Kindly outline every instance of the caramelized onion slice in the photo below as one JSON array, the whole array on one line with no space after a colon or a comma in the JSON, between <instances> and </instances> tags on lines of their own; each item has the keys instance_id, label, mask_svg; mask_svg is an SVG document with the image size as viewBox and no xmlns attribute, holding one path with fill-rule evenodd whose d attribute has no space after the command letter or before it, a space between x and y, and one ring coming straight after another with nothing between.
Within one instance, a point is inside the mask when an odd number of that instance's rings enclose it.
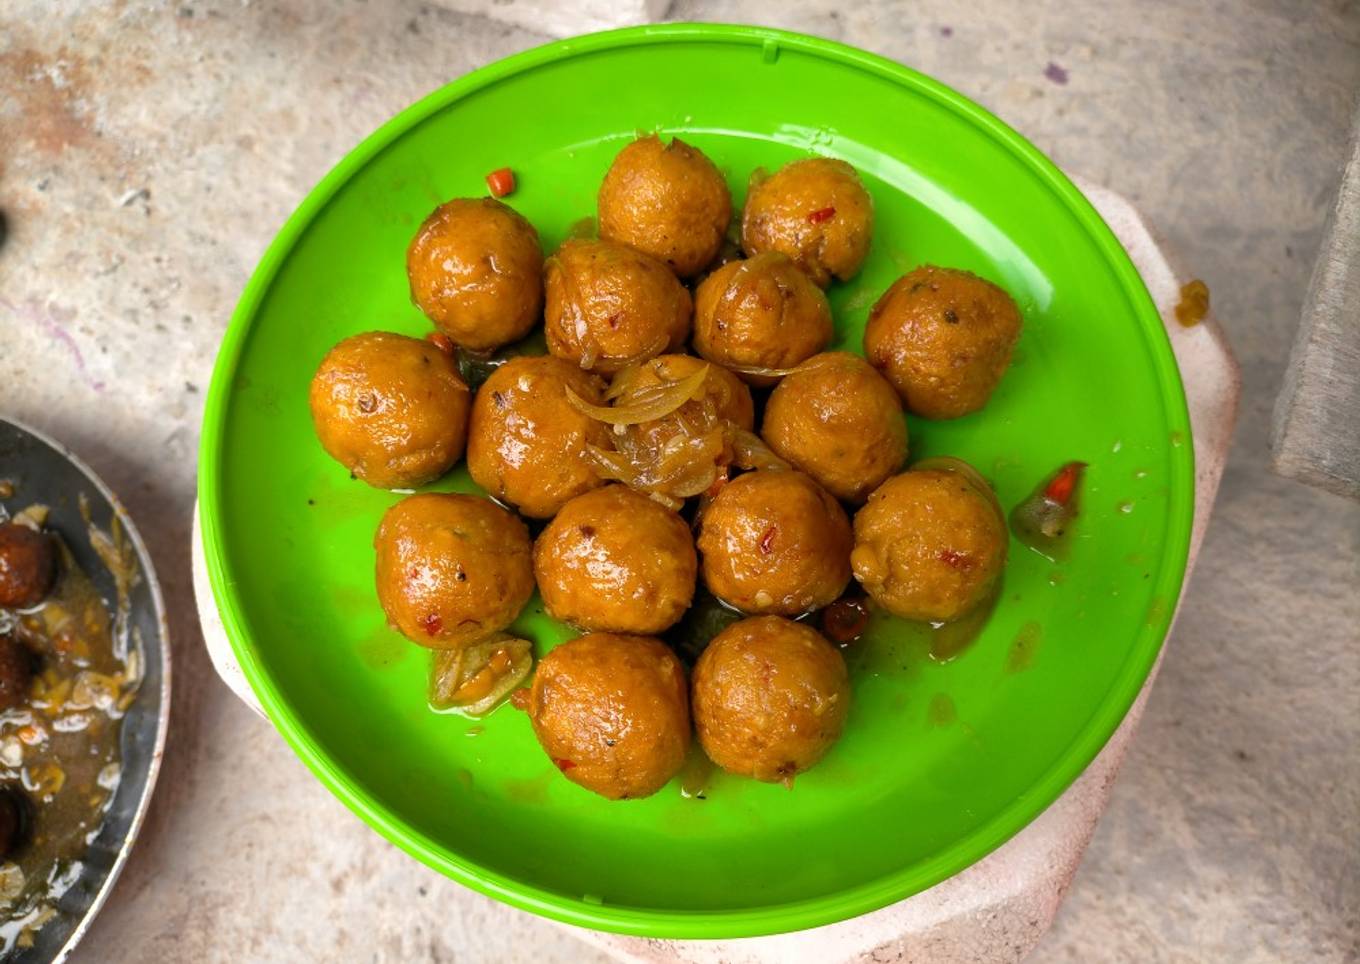
<instances>
[{"instance_id":1,"label":"caramelized onion slice","mask_svg":"<svg viewBox=\"0 0 1360 964\"><path fill-rule=\"evenodd\" d=\"M694 451L704 440L693 440L691 449L674 451L668 456L644 461L621 452L611 451L594 446L587 446L587 455L600 477L620 482L646 494L667 507L677 509L682 505L684 498L701 493L711 486L719 470L712 459Z\"/></svg>"},{"instance_id":2,"label":"caramelized onion slice","mask_svg":"<svg viewBox=\"0 0 1360 964\"><path fill-rule=\"evenodd\" d=\"M625 455L593 445L586 445L586 458L591 462L601 478L622 482L631 486L635 484L638 474L634 469L631 462Z\"/></svg>"},{"instance_id":3,"label":"caramelized onion slice","mask_svg":"<svg viewBox=\"0 0 1360 964\"><path fill-rule=\"evenodd\" d=\"M705 364L691 374L638 402L612 406L600 406L587 402L570 389L567 389L567 398L572 407L591 418L612 425L631 425L656 420L670 414L695 397L703 389L709 366Z\"/></svg>"},{"instance_id":4,"label":"caramelized onion slice","mask_svg":"<svg viewBox=\"0 0 1360 964\"><path fill-rule=\"evenodd\" d=\"M639 366L635 364L624 367L614 374L604 392L605 401L612 401L621 396L626 395L638 376Z\"/></svg>"},{"instance_id":5,"label":"caramelized onion slice","mask_svg":"<svg viewBox=\"0 0 1360 964\"><path fill-rule=\"evenodd\" d=\"M431 707L440 711L452 711L473 717L485 716L498 706L528 675L533 663L532 645L529 641L504 634L497 634L487 639L461 648L435 651L430 673L428 697Z\"/></svg>"},{"instance_id":6,"label":"caramelized onion slice","mask_svg":"<svg viewBox=\"0 0 1360 964\"><path fill-rule=\"evenodd\" d=\"M830 352L822 352L808 358L794 366L779 368L760 366L750 366L735 364L728 364L723 366L736 374L774 378L782 378L797 371L809 371L837 361Z\"/></svg>"},{"instance_id":7,"label":"caramelized onion slice","mask_svg":"<svg viewBox=\"0 0 1360 964\"><path fill-rule=\"evenodd\" d=\"M910 467L912 471L932 470L952 472L959 475L977 491L986 498L1005 527L1007 522L1005 513L1001 506L993 488L972 465L958 458L949 456L936 456L919 461Z\"/></svg>"},{"instance_id":8,"label":"caramelized onion slice","mask_svg":"<svg viewBox=\"0 0 1360 964\"><path fill-rule=\"evenodd\" d=\"M732 430L732 441L735 464L744 469L791 469L790 464L771 451L761 438L751 432L734 426Z\"/></svg>"},{"instance_id":9,"label":"caramelized onion slice","mask_svg":"<svg viewBox=\"0 0 1360 964\"><path fill-rule=\"evenodd\" d=\"M790 374L797 369L797 366L786 368L774 368L762 366L751 366L727 363L724 367L736 374L754 376L776 378L782 378Z\"/></svg>"}]
</instances>

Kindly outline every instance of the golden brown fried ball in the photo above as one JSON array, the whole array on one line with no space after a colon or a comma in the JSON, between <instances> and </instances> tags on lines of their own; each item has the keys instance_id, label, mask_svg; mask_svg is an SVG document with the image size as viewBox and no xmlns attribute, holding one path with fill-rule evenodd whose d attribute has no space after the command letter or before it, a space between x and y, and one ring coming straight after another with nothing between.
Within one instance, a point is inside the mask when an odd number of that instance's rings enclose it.
<instances>
[{"instance_id":1,"label":"golden brown fried ball","mask_svg":"<svg viewBox=\"0 0 1360 964\"><path fill-rule=\"evenodd\" d=\"M782 369L792 367L823 349L833 338L834 330L830 308L824 293L784 254L771 251L723 265L700 283L695 296L694 350L703 357L718 364L734 368L749 384L770 385L776 379L741 371L752 368Z\"/></svg>"},{"instance_id":2,"label":"golden brown fried ball","mask_svg":"<svg viewBox=\"0 0 1360 964\"><path fill-rule=\"evenodd\" d=\"M588 370L611 374L634 362L642 361L679 348L686 341L690 328L692 305L690 294L663 262L627 246L610 241L568 240L548 259L545 269L545 330L550 353Z\"/></svg>"},{"instance_id":3,"label":"golden brown fried ball","mask_svg":"<svg viewBox=\"0 0 1360 964\"><path fill-rule=\"evenodd\" d=\"M677 513L624 486L613 484L577 496L561 509L537 539L534 549L534 572L548 614L584 629L624 633L651 634L663 631L678 621L688 608L695 589L697 561L691 529Z\"/></svg>"},{"instance_id":4,"label":"golden brown fried ball","mask_svg":"<svg viewBox=\"0 0 1360 964\"><path fill-rule=\"evenodd\" d=\"M850 579L851 526L845 512L835 499L803 473L789 470L767 469L742 474L724 486L702 513L697 546L702 556L701 569L705 583L713 595L742 612L798 615L821 607L838 598Z\"/></svg>"},{"instance_id":5,"label":"golden brown fried ball","mask_svg":"<svg viewBox=\"0 0 1360 964\"><path fill-rule=\"evenodd\" d=\"M600 380L568 363L550 356L519 356L499 367L480 388L473 402L468 441L468 469L474 481L493 496L515 505L526 517L548 518L570 499L602 483L586 455L586 445L607 445L606 426L581 413L568 402L568 389L590 404L602 403Z\"/></svg>"},{"instance_id":6,"label":"golden brown fried ball","mask_svg":"<svg viewBox=\"0 0 1360 964\"><path fill-rule=\"evenodd\" d=\"M456 343L476 352L485 352L523 337L538 323L543 303L542 267L543 257L537 232L527 220L509 206L492 198L458 198L441 205L426 219L407 250L407 268L412 300L436 326Z\"/></svg>"},{"instance_id":7,"label":"golden brown fried ball","mask_svg":"<svg viewBox=\"0 0 1360 964\"><path fill-rule=\"evenodd\" d=\"M360 479L378 488L413 488L442 476L463 456L471 396L452 357L427 341L385 332L371 332L344 339L327 354L311 382L310 407L316 431L325 451Z\"/></svg>"},{"instance_id":8,"label":"golden brown fried ball","mask_svg":"<svg viewBox=\"0 0 1360 964\"><path fill-rule=\"evenodd\" d=\"M943 419L959 417L983 407L1004 374L1021 331L1021 316L1015 301L999 287L969 272L927 265L911 271L893 284L871 309L864 336L865 357L893 384L911 412L928 418Z\"/></svg>"},{"instance_id":9,"label":"golden brown fried ball","mask_svg":"<svg viewBox=\"0 0 1360 964\"><path fill-rule=\"evenodd\" d=\"M634 247L666 263L680 277L692 277L712 262L722 246L732 214L730 191L721 173L701 151L676 138L666 144L655 134L635 140L617 154L598 193L598 220L600 237Z\"/></svg>"},{"instance_id":10,"label":"golden brown fried ball","mask_svg":"<svg viewBox=\"0 0 1360 964\"><path fill-rule=\"evenodd\" d=\"M749 257L765 251L779 251L790 257L818 286L825 287L833 276L845 282L858 272L868 252L873 228L873 203L854 168L844 161L826 158L810 158L791 162L771 176L751 186L743 214L742 246Z\"/></svg>"},{"instance_id":11,"label":"golden brown fried ball","mask_svg":"<svg viewBox=\"0 0 1360 964\"><path fill-rule=\"evenodd\" d=\"M809 475L836 497L851 502L862 502L871 491L901 468L907 456L907 428L900 400L891 385L862 358L847 352L832 352L813 356L780 381L767 401L761 433L773 451Z\"/></svg>"},{"instance_id":12,"label":"golden brown fried ball","mask_svg":"<svg viewBox=\"0 0 1360 964\"><path fill-rule=\"evenodd\" d=\"M529 533L517 516L486 498L471 495L426 493L410 496L395 504L385 514L375 536L377 593L390 622L411 641L432 648L452 648L473 642L505 628L514 620L534 590Z\"/></svg>"},{"instance_id":13,"label":"golden brown fried ball","mask_svg":"<svg viewBox=\"0 0 1360 964\"><path fill-rule=\"evenodd\" d=\"M968 613L989 598L1003 569L1009 540L1006 526L991 498L959 472L933 469L908 471L891 478L874 491L854 519L855 545L851 558L855 577L878 604L899 617L921 621L952 621Z\"/></svg>"},{"instance_id":14,"label":"golden brown fried ball","mask_svg":"<svg viewBox=\"0 0 1360 964\"><path fill-rule=\"evenodd\" d=\"M554 647L537 665L527 707L539 744L566 778L608 799L633 799L648 796L660 789L682 768L691 742L687 686L683 667L669 648L653 637L594 633Z\"/></svg>"},{"instance_id":15,"label":"golden brown fried ball","mask_svg":"<svg viewBox=\"0 0 1360 964\"><path fill-rule=\"evenodd\" d=\"M57 574L57 558L54 543L49 535L19 523L7 522L0 525L0 607L27 609L40 603L52 588Z\"/></svg>"},{"instance_id":16,"label":"golden brown fried ball","mask_svg":"<svg viewBox=\"0 0 1360 964\"><path fill-rule=\"evenodd\" d=\"M840 652L813 628L778 616L760 616L737 621L712 639L694 667L692 688L692 709L699 742L711 760L728 772L769 782L787 781L816 764L841 735L851 698L846 664Z\"/></svg>"}]
</instances>

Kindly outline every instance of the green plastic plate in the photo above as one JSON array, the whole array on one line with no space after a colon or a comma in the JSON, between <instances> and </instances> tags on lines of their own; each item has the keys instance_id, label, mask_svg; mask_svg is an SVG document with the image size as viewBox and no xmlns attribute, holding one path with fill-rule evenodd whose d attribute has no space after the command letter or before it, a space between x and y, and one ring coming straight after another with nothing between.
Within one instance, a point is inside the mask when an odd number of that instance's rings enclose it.
<instances>
[{"instance_id":1,"label":"green plastic plate","mask_svg":"<svg viewBox=\"0 0 1360 964\"><path fill-rule=\"evenodd\" d=\"M266 252L227 330L206 404L199 489L208 566L224 624L245 674L276 727L323 782L378 832L445 875L518 907L579 925L640 935L707 938L783 932L849 918L911 895L969 866L1023 827L1068 786L1109 738L1143 684L1166 632L1185 570L1194 482L1188 418L1177 370L1158 315L1130 261L1102 220L1061 173L1021 137L964 97L902 66L832 42L759 28L667 24L589 36L546 45L477 70L410 107L358 146L307 197ZM1002 601L976 645L949 664L933 664L905 628L881 623L851 659L855 699L844 739L793 790L718 776L702 801L683 797L676 782L650 799L611 804L565 781L538 748L525 716L505 706L481 724L429 711L424 700L427 655L386 628L374 593L371 536L384 509L401 497L354 482L315 442L307 406L308 381L327 348L346 335L377 328L422 335L430 328L408 299L403 250L423 216L447 197L485 194L484 174L508 164L520 182L509 202L535 223L550 249L594 209L594 193L615 152L639 131L678 133L716 160L740 204L749 172L817 152L845 158L860 170L874 197L878 219L870 258L859 278L831 290L840 346L857 350L872 299L902 272L924 261L968 268L1002 284L1019 300L1026 322L1014 365L985 411L953 422L912 421L913 458L949 453L975 463L1010 507L1066 459L1088 461L1083 513L1071 560L1056 566L1013 541ZM535 599L516 625L544 650L574 634L546 617ZM475 492L462 467L433 488Z\"/></svg>"}]
</instances>

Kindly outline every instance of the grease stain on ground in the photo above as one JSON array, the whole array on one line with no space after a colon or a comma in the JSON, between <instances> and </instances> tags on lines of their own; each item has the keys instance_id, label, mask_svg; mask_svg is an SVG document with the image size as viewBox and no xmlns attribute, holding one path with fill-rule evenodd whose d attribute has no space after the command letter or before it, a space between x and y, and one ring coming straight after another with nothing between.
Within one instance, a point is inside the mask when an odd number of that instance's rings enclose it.
<instances>
[{"instance_id":1,"label":"grease stain on ground","mask_svg":"<svg viewBox=\"0 0 1360 964\"><path fill-rule=\"evenodd\" d=\"M951 697L944 693L937 693L932 697L927 710L927 723L932 728L943 728L952 725L957 719L957 712L956 707Z\"/></svg>"},{"instance_id":2,"label":"grease stain on ground","mask_svg":"<svg viewBox=\"0 0 1360 964\"><path fill-rule=\"evenodd\" d=\"M508 797L517 802L536 805L546 803L550 783L560 775L557 770L551 768L534 777L522 779L505 779L502 784Z\"/></svg>"},{"instance_id":3,"label":"grease stain on ground","mask_svg":"<svg viewBox=\"0 0 1360 964\"><path fill-rule=\"evenodd\" d=\"M17 117L10 118L18 140L26 141L37 153L57 156L72 147L88 145L96 139L94 118L88 99L90 76L84 59L63 46L56 57L48 57L31 48L19 47L0 52L0 87L6 90L16 108Z\"/></svg>"},{"instance_id":4,"label":"grease stain on ground","mask_svg":"<svg viewBox=\"0 0 1360 964\"><path fill-rule=\"evenodd\" d=\"M1032 666L1043 637L1042 627L1038 622L1032 620L1025 623L1018 632L1009 649L1006 661L1006 672L1013 673L1024 671Z\"/></svg>"}]
</instances>

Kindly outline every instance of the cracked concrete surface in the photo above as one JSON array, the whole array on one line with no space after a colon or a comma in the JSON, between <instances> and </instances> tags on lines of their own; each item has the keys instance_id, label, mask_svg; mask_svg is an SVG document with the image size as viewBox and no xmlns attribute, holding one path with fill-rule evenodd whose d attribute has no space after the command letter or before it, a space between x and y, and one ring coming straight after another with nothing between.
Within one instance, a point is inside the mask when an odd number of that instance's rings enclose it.
<instances>
[{"instance_id":1,"label":"cracked concrete surface","mask_svg":"<svg viewBox=\"0 0 1360 964\"><path fill-rule=\"evenodd\" d=\"M10 0L0 8L0 373L0 409L67 441L122 495L147 537L171 606L177 686L169 751L149 822L123 878L76 960L508 960L597 960L566 931L467 892L407 859L354 819L212 675L197 635L188 576L188 534L202 397L219 337L245 279L274 231L314 182L366 133L420 95L467 70L545 39L534 34L416 2L281 0L80 3L74 0ZM1360 957L1360 507L1268 474L1268 423L1327 209L1339 176L1360 68L1360 10L1353 3L1213 0L1120 8L1094 0L1013 4L764 2L677 0L671 18L763 22L846 40L931 73L998 112L1062 164L1133 198L1177 255L1208 282L1244 372L1243 410L1216 512L1143 725L1070 896L1034 961L1340 961Z\"/></svg>"}]
</instances>

